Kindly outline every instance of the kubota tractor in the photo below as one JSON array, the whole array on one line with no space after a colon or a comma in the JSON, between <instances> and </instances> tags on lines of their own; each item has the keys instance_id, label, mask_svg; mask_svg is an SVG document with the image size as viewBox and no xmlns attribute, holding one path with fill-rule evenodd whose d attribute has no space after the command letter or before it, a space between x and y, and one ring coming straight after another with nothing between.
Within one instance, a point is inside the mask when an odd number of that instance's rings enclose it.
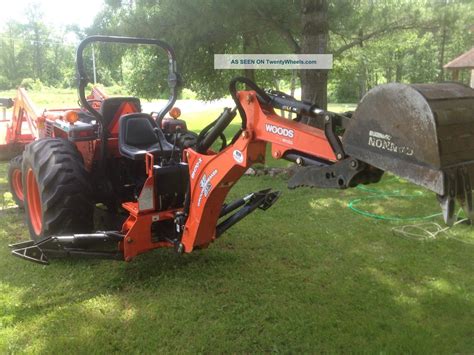
<instances>
[{"instance_id":1,"label":"kubota tractor","mask_svg":"<svg viewBox=\"0 0 474 355\"><path fill-rule=\"evenodd\" d=\"M388 84L374 88L365 95L352 116L342 137L336 134L335 122L348 119L320 109L311 103L297 100L280 92L264 90L246 78L235 78L230 82L229 91L235 103L235 108L226 108L218 118L198 134L190 132L173 107L180 82L173 48L159 40L135 38L93 36L85 39L77 49L78 88L81 107L68 110L49 110L37 114L21 91L15 100L13 114L3 129L6 133L5 148L24 147L23 153L11 161L9 176L10 187L16 202L24 207L31 240L12 245L14 255L40 263L48 263L49 257L88 256L129 261L140 254L159 247L173 247L179 253L191 253L194 249L206 247L233 225L257 209L267 210L280 195L269 189L251 193L233 202L225 203L227 193L252 164L265 162L266 144L271 144L272 158L292 161L301 166L288 182L290 189L302 186L343 189L379 181L385 170L436 192L447 224L454 223L454 202L458 199L469 219L473 217L471 185L474 174L474 89L455 83L408 85ZM86 98L85 88L89 81L85 73L83 57L84 48L94 42L158 45L168 55L170 99L158 114L143 113L138 97L108 97L97 88ZM238 112L242 121L240 130L228 142L223 132ZM321 129L301 123L308 117L320 119L325 125ZM287 119L275 114L275 109L296 113L296 120ZM249 90L237 91L238 83L246 84ZM220 149L211 149L218 140L222 141ZM94 232L95 225L100 226L103 230Z\"/></svg>"}]
</instances>

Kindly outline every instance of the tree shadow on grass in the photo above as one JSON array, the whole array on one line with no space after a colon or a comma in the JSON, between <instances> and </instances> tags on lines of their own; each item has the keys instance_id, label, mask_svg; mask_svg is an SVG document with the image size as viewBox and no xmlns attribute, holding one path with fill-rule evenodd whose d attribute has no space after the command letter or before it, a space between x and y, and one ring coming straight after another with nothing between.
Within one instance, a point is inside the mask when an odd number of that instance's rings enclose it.
<instances>
[{"instance_id":1,"label":"tree shadow on grass","mask_svg":"<svg viewBox=\"0 0 474 355\"><path fill-rule=\"evenodd\" d=\"M338 260L330 262L329 257L313 261L311 268L290 256L279 260L277 265L244 260L245 255L240 255L240 262L248 261L248 269L239 263L229 262L228 256L203 260L203 256L170 269L168 263L155 260L141 260L126 266L119 275L112 270L112 275L84 288L84 275L70 283L69 287L76 288L75 293L63 298L51 291L46 294L55 301L41 309L36 309L32 318L33 330L45 337L35 345L56 352L69 348L78 348L86 352L95 351L99 346L102 351L163 351L172 352L193 351L237 352L263 351L344 351L348 350L422 352L433 350L463 352L469 349L469 311L473 306L472 302L457 293L454 281L453 291L446 292L423 284L418 292L408 276L379 265L376 261L361 259L359 254L338 252ZM448 276L431 269L425 276L438 279ZM30 302L38 294L25 292L23 302ZM253 270L253 266L260 266L251 276L244 273ZM85 265L75 264L74 268L84 269Z\"/></svg>"},{"instance_id":2,"label":"tree shadow on grass","mask_svg":"<svg viewBox=\"0 0 474 355\"><path fill-rule=\"evenodd\" d=\"M116 261L103 261L87 259L83 260L73 259L58 259L52 260L50 266L43 266L11 257L8 249L2 251L6 260L3 264L8 265L10 273L2 278L3 287L18 290L20 295L11 319L12 323L23 323L53 310L76 305L104 294L112 295L116 294L125 295L136 290L153 290L157 297L165 286L176 282L187 288L185 281L188 274L200 273L203 277L217 275L220 268L224 265L238 267L239 259L230 253L215 253L211 255L206 254L202 251L198 251L191 255L175 255L172 249L158 250L139 256L131 263Z\"/></svg>"}]
</instances>

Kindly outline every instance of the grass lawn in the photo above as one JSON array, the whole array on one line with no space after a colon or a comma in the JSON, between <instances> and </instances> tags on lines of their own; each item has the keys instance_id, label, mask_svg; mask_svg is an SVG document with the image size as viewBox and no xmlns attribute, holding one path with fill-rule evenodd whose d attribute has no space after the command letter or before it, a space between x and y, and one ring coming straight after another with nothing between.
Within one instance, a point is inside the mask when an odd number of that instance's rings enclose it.
<instances>
[{"instance_id":1,"label":"grass lawn","mask_svg":"<svg viewBox=\"0 0 474 355\"><path fill-rule=\"evenodd\" d=\"M232 228L208 249L181 256L169 250L157 250L139 257L131 263L90 260L55 260L48 266L42 266L11 257L7 245L28 238L23 213L12 206L6 183L7 163L0 163L0 224L0 353L32 352L73 353L242 352L303 352L472 353L474 349L474 232L470 226L458 225L451 232L457 239L443 237L423 242L393 236L392 227L412 223L370 219L354 213L346 206L352 199L374 196L374 192L356 188L342 191L313 189L287 190L285 179L278 177L243 177L231 192L231 199L268 186L284 192L280 199L268 212L257 211ZM378 198L362 200L358 207L371 212L408 217L428 215L439 212L434 194L388 175L382 183L369 187L386 192L399 191L414 198Z\"/></svg>"},{"instance_id":2,"label":"grass lawn","mask_svg":"<svg viewBox=\"0 0 474 355\"><path fill-rule=\"evenodd\" d=\"M73 89L44 88L42 91L28 90L28 94L37 108L41 110L45 108L52 108L73 107L77 106L78 98L77 90ZM335 103L337 104L329 104L328 110L335 112L342 112L355 109L355 105L353 104ZM0 90L0 97L9 98L14 98L16 95L16 90ZM126 93L120 93L117 88L104 88L105 92L112 96L129 95ZM222 111L222 109L210 110L206 113L209 114L209 122L216 118ZM183 118L188 119L192 119L194 115L183 110ZM197 129L202 126L196 126Z\"/></svg>"}]
</instances>

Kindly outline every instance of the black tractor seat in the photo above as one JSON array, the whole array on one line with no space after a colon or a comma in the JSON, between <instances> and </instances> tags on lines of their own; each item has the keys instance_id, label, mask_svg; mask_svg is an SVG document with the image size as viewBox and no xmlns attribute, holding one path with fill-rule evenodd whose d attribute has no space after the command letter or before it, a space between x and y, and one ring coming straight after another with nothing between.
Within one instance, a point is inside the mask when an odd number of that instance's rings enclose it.
<instances>
[{"instance_id":1,"label":"black tractor seat","mask_svg":"<svg viewBox=\"0 0 474 355\"><path fill-rule=\"evenodd\" d=\"M173 145L167 141L161 129L157 125L153 118L149 114L143 113L132 113L120 117L119 124L119 150L122 156L135 160L143 160L146 153L151 153L157 157L169 157L173 150Z\"/></svg>"}]
</instances>

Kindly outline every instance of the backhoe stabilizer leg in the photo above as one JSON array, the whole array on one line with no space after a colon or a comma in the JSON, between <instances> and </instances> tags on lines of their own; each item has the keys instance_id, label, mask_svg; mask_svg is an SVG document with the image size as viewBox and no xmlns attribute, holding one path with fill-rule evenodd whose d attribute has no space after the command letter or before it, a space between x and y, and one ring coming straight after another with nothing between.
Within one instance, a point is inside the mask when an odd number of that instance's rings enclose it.
<instances>
[{"instance_id":1,"label":"backhoe stabilizer leg","mask_svg":"<svg viewBox=\"0 0 474 355\"><path fill-rule=\"evenodd\" d=\"M12 250L12 255L34 262L45 265L49 264L49 258L58 258L77 257L88 258L111 259L123 260L123 252L119 250L119 244L123 239L123 235L117 232L99 232L91 234L76 234L65 236L56 236L46 237L36 242L32 241L27 241L9 245Z\"/></svg>"},{"instance_id":2,"label":"backhoe stabilizer leg","mask_svg":"<svg viewBox=\"0 0 474 355\"><path fill-rule=\"evenodd\" d=\"M49 264L48 258L46 256L38 246L32 241L27 241L14 244L10 244L9 247L12 248L12 255L22 258L26 260L34 262L45 265Z\"/></svg>"}]
</instances>

